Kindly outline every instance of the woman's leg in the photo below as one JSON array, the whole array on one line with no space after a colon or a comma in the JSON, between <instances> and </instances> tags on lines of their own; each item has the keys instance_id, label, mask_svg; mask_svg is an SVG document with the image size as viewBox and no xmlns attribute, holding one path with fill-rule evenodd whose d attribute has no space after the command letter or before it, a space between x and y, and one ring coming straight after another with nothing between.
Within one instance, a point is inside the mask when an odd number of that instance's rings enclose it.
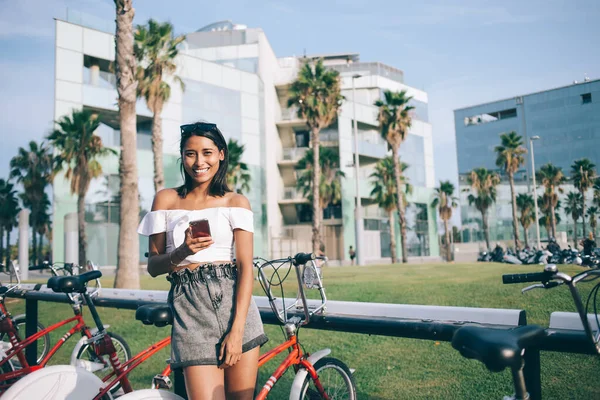
<instances>
[{"instance_id":1,"label":"woman's leg","mask_svg":"<svg viewBox=\"0 0 600 400\"><path fill-rule=\"evenodd\" d=\"M254 390L258 369L259 351L260 347L257 347L242 354L240 361L233 366L225 369L225 387L227 395L227 400L253 400Z\"/></svg>"},{"instance_id":2,"label":"woman's leg","mask_svg":"<svg viewBox=\"0 0 600 400\"><path fill-rule=\"evenodd\" d=\"M201 366L192 366L184 368L185 384L188 397L188 400L225 400L224 377L223 371L216 366L208 365L203 365Z\"/></svg>"}]
</instances>

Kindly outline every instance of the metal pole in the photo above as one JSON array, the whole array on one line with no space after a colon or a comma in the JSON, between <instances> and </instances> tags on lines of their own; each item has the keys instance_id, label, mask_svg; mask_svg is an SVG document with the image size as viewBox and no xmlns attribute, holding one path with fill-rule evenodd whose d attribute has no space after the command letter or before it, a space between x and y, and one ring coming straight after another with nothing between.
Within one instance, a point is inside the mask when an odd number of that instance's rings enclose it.
<instances>
[{"instance_id":1,"label":"metal pole","mask_svg":"<svg viewBox=\"0 0 600 400\"><path fill-rule=\"evenodd\" d=\"M540 240L540 230L539 225L538 208L537 195L536 184L534 156L533 139L530 139L531 161L532 167L533 187L535 215L536 239L537 237L537 247L538 251L541 247Z\"/></svg>"},{"instance_id":2,"label":"metal pole","mask_svg":"<svg viewBox=\"0 0 600 400\"><path fill-rule=\"evenodd\" d=\"M360 75L352 75L352 90L353 112L354 147L355 184L356 196L355 219L355 248L357 263L357 265L364 265L364 247L362 241L362 216L359 180L359 164L358 141L358 134L356 114L355 80L355 78L360 77Z\"/></svg>"}]
</instances>

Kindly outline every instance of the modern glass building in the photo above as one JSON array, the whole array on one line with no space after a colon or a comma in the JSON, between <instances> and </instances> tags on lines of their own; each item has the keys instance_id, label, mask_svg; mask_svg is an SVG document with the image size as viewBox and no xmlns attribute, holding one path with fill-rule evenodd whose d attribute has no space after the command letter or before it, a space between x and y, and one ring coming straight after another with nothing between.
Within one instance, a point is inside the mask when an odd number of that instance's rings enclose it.
<instances>
[{"instance_id":1,"label":"modern glass building","mask_svg":"<svg viewBox=\"0 0 600 400\"><path fill-rule=\"evenodd\" d=\"M177 74L185 82L185 90L171 82L172 94L162 113L166 187L182 183L178 162L179 124L200 120L216 122L227 138L236 139L245 146L243 161L249 166L252 178L250 191L244 194L249 198L255 215L255 254L271 258L311 249L310 204L296 189L296 163L310 145L306 124L287 103L289 85L296 77L303 60L295 57L277 58L263 31L223 21L187 34L177 60ZM314 56L341 73L343 94L346 98L337 122L321 133L322 145L339 147L341 168L347 176L342 182L342 203L324 209L323 235L329 259L344 262L348 257L348 247L354 244L354 185L352 120L355 109L359 132L361 196L365 210L365 260L375 262L389 257L389 238L387 232L387 218L369 198L371 187L369 177L376 162L387 154L387 147L377 131L375 100L380 99L383 89L406 90L413 96L416 112L410 134L399 155L410 164L408 175L415 188L407 211L409 230L409 256L434 257L439 255L434 208L429 207L434 184L432 130L427 113L427 94L404 84L402 71L379 63L361 63L357 54ZM99 114L102 124L97 133L106 145L118 150L119 138L114 69L114 25L82 14L70 12L66 20L56 20L56 61L55 120L75 109L89 109ZM89 257L102 265L115 265L118 234L118 157L102 159L103 177L95 180L86 197L86 215ZM140 180L141 216L149 210L154 195L150 128L151 114L141 99L138 103L138 171ZM64 259L64 224L58 222L76 210L76 198L69 193L68 183L60 176L54 183L54 212L53 255L55 260ZM361 74L355 81L356 99L352 98L352 75ZM147 241L142 239L140 254L147 250Z\"/></svg>"},{"instance_id":2,"label":"modern glass building","mask_svg":"<svg viewBox=\"0 0 600 400\"><path fill-rule=\"evenodd\" d=\"M482 167L496 171L502 175L503 182L498 189L498 200L489 213L490 241L512 240L512 211L510 203L510 189L503 173L495 164L496 156L494 149L500 142L500 134L514 131L523 137L528 151L525 164L516 175L515 180L518 193L533 193L530 147L533 142L536 169L549 162L561 168L568 177L573 161L586 157L600 167L600 110L600 80L590 80L586 78L583 82L557 88L460 109L454 111L459 179L461 191L461 208L463 232L462 239L466 242L483 240L480 213L468 204L467 198L469 191L466 177L472 169ZM558 231L566 232L570 239L574 228L570 217L561 212ZM574 189L571 185L564 185L565 193ZM542 237L547 236L544 227L540 227ZM535 232L533 226L528 234L531 239ZM539 140L529 141L533 136L539 136ZM538 184L537 196L543 193ZM521 240L524 235L521 228Z\"/></svg>"}]
</instances>

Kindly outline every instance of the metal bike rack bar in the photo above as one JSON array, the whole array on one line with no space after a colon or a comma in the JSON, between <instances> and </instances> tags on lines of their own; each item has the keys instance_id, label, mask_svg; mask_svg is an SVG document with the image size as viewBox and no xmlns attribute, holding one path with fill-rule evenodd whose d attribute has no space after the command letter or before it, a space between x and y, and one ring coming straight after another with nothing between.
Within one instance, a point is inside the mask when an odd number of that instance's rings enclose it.
<instances>
[{"instance_id":1,"label":"metal bike rack bar","mask_svg":"<svg viewBox=\"0 0 600 400\"><path fill-rule=\"evenodd\" d=\"M325 314L313 317L306 328L345 332L450 342L456 329L467 324L480 324L500 329L506 329L527 324L525 310L516 310L460 307L446 307L336 301L328 300ZM539 349L527 349L525 375L532 400L541 399L540 360L540 350L566 352L585 354L594 354L581 329L569 322L570 314L566 316L556 315L551 321L551 334L540 343ZM140 305L156 303L167 303L167 291L101 288L101 293L93 300L97 306L103 307L136 310ZM69 303L66 295L53 292L44 286L22 283L21 288L9 293L9 297L26 299L26 330L28 336L36 331L38 301ZM267 297L255 296L255 300L259 309L263 322L267 324L279 324L269 305ZM175 392L185 398L185 389L182 372L175 371ZM27 348L27 356L29 361L37 359L37 347L33 344ZM309 301L309 308L318 303ZM302 313L302 308L297 308L295 312Z\"/></svg>"}]
</instances>

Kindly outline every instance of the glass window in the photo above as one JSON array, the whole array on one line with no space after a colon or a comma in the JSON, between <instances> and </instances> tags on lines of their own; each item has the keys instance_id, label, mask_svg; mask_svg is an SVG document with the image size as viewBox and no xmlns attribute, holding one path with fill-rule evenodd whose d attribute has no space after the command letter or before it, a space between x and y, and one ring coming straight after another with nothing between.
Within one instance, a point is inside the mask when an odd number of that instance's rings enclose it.
<instances>
[{"instance_id":1,"label":"glass window","mask_svg":"<svg viewBox=\"0 0 600 400\"><path fill-rule=\"evenodd\" d=\"M183 95L182 107L183 109L183 121L186 123L203 120L216 123L219 127L226 139L232 138L239 140L241 137L241 128L242 124L241 113L241 99L240 92L206 83L190 80L183 80L186 86Z\"/></svg>"},{"instance_id":2,"label":"glass window","mask_svg":"<svg viewBox=\"0 0 600 400\"><path fill-rule=\"evenodd\" d=\"M296 140L296 147L308 147L309 145L309 141L310 137L308 131L304 130L305 131L299 131L295 132Z\"/></svg>"},{"instance_id":3,"label":"glass window","mask_svg":"<svg viewBox=\"0 0 600 400\"><path fill-rule=\"evenodd\" d=\"M517 118L517 112L515 108L505 110L486 113L469 117L465 117L464 122L465 126L479 125L504 119L513 118Z\"/></svg>"},{"instance_id":4,"label":"glass window","mask_svg":"<svg viewBox=\"0 0 600 400\"><path fill-rule=\"evenodd\" d=\"M408 178L410 183L415 186L426 186L426 182L424 148L424 138L417 135L409 134L401 145L399 150L399 154L401 161L407 163L409 167L405 172L405 174Z\"/></svg>"},{"instance_id":5,"label":"glass window","mask_svg":"<svg viewBox=\"0 0 600 400\"><path fill-rule=\"evenodd\" d=\"M581 94L582 102L582 104L587 104L592 102L592 97L591 93Z\"/></svg>"},{"instance_id":6,"label":"glass window","mask_svg":"<svg viewBox=\"0 0 600 400\"><path fill-rule=\"evenodd\" d=\"M408 256L430 256L430 250L428 220L427 205L419 203L411 203L406 208L407 240L407 244Z\"/></svg>"},{"instance_id":7,"label":"glass window","mask_svg":"<svg viewBox=\"0 0 600 400\"><path fill-rule=\"evenodd\" d=\"M414 99L412 99L409 104L414 107L413 114L414 112L414 118L415 118L424 122L429 122L428 117L428 104Z\"/></svg>"}]
</instances>

